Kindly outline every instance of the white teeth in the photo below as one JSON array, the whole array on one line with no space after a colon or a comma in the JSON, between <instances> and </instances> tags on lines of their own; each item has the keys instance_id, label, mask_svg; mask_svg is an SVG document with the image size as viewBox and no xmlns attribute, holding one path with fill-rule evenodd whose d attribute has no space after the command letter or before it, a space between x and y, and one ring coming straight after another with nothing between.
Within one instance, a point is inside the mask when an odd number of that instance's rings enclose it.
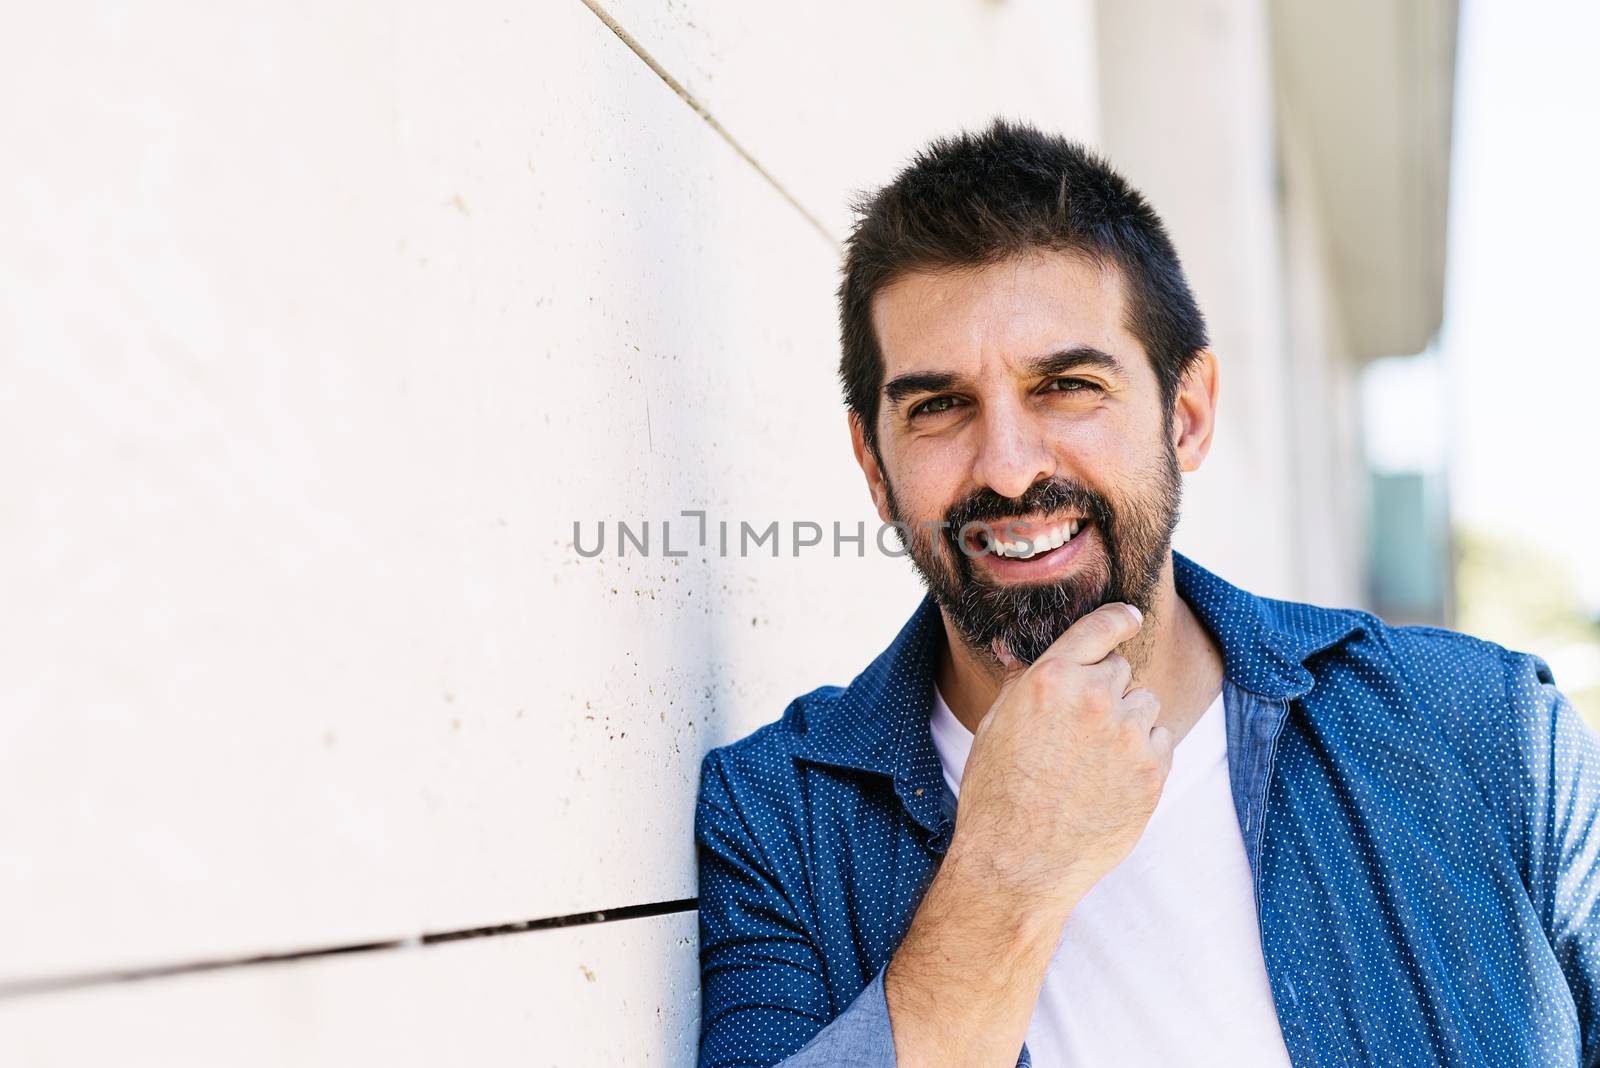
<instances>
[{"instance_id":1,"label":"white teeth","mask_svg":"<svg viewBox=\"0 0 1600 1068\"><path fill-rule=\"evenodd\" d=\"M1007 542L992 539L988 546L990 552L1007 558L1027 559L1063 545L1078 533L1082 525L1080 520L1071 520L1061 526L1043 531L1036 537L1030 539Z\"/></svg>"}]
</instances>

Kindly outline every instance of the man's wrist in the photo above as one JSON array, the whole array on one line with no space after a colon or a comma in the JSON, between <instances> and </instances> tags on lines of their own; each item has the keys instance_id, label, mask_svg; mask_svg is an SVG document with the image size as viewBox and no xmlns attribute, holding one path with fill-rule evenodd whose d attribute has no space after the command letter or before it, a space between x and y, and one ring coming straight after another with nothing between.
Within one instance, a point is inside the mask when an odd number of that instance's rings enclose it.
<instances>
[{"instance_id":1,"label":"man's wrist","mask_svg":"<svg viewBox=\"0 0 1600 1068\"><path fill-rule=\"evenodd\" d=\"M955 836L934 882L942 894L959 902L971 902L993 922L1001 925L1001 936L1022 945L1042 937L1054 945L1064 923L1093 884L1085 885L1076 871L1021 873L1019 865L1009 865L984 847L968 847L959 835Z\"/></svg>"},{"instance_id":2,"label":"man's wrist","mask_svg":"<svg viewBox=\"0 0 1600 1068\"><path fill-rule=\"evenodd\" d=\"M960 1063L987 1063L999 1055L1014 1056L1021 1044L1047 968L1060 939L1063 925L1077 897L1061 894L1039 896L997 891L990 866L980 857L951 850L917 912L907 935L885 971L884 990L900 1064L923 1064L934 1052Z\"/></svg>"}]
</instances>

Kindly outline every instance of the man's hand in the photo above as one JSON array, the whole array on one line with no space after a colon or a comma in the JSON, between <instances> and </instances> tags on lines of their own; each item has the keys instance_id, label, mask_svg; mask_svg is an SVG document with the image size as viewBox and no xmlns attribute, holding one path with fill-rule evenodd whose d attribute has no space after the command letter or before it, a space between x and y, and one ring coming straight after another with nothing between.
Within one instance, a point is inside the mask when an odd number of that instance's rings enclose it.
<instances>
[{"instance_id":1,"label":"man's hand","mask_svg":"<svg viewBox=\"0 0 1600 1068\"><path fill-rule=\"evenodd\" d=\"M1002 648L995 651L1013 670L979 727L965 768L952 844L884 978L899 1065L1015 1065L1047 967L1068 916L1082 896L1129 854L1151 816L1171 766L1172 737L1155 723L1160 707L1149 689L1128 690L1131 666L1112 650L1139 633L1143 619L1133 607L1114 602L1075 622L1033 665L1021 670Z\"/></svg>"},{"instance_id":2,"label":"man's hand","mask_svg":"<svg viewBox=\"0 0 1600 1068\"><path fill-rule=\"evenodd\" d=\"M1129 689L1131 666L1112 650L1138 634L1143 617L1130 605L1115 603L1100 607L1075 623L1031 666L1013 672L978 727L963 777L951 856L987 874L992 890L1017 903L1065 912L1130 853L1153 812L1171 765L1172 739L1166 728L1155 725L1160 705L1150 689ZM996 649L1003 662L1013 663L1005 650Z\"/></svg>"}]
</instances>

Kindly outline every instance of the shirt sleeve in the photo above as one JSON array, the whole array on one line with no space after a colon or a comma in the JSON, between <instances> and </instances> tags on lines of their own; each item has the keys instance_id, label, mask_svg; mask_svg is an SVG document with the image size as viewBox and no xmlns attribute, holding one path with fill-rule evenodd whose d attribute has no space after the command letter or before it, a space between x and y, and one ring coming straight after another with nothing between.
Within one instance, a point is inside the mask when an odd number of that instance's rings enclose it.
<instances>
[{"instance_id":1,"label":"shirt sleeve","mask_svg":"<svg viewBox=\"0 0 1600 1068\"><path fill-rule=\"evenodd\" d=\"M839 1016L831 1019L830 998L819 953L788 896L772 875L759 841L737 810L715 750L703 762L695 825L698 865L702 1024L699 1068L746 1068L750 1066L895 1068L895 1054L883 984L883 968Z\"/></svg>"},{"instance_id":2,"label":"shirt sleeve","mask_svg":"<svg viewBox=\"0 0 1600 1068\"><path fill-rule=\"evenodd\" d=\"M1556 688L1550 669L1539 658L1518 653L1512 663L1508 683L1513 703L1529 698L1537 717L1530 735L1537 740L1535 779L1542 788L1534 792L1535 803L1525 817L1531 830L1531 886L1547 926L1546 932L1576 1004L1582 1043L1581 1064L1589 1068L1600 1065L1600 738L1583 722L1569 699Z\"/></svg>"}]
</instances>

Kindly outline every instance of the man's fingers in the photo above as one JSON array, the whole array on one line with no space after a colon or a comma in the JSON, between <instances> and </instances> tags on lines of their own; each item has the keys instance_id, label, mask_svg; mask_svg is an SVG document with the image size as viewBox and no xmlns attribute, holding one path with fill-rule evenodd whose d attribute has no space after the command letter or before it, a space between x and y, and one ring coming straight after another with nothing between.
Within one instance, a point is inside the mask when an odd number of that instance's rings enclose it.
<instances>
[{"instance_id":1,"label":"man's fingers","mask_svg":"<svg viewBox=\"0 0 1600 1068\"><path fill-rule=\"evenodd\" d=\"M1004 638L996 636L991 642L991 651L1001 665L1002 673L999 692L1003 694L1023 675L1029 665L1021 661L1013 654Z\"/></svg>"},{"instance_id":2,"label":"man's fingers","mask_svg":"<svg viewBox=\"0 0 1600 1068\"><path fill-rule=\"evenodd\" d=\"M1111 602L1100 607L1082 617L1057 639L1040 659L1051 656L1062 656L1077 664L1088 665L1100 662L1119 645L1137 635L1142 627L1142 613L1135 606L1121 602Z\"/></svg>"},{"instance_id":3,"label":"man's fingers","mask_svg":"<svg viewBox=\"0 0 1600 1068\"><path fill-rule=\"evenodd\" d=\"M1016 658L1003 637L997 637L992 640L991 651L1001 666L1002 675L996 698L996 704L1023 676L1030 665L1023 662Z\"/></svg>"},{"instance_id":4,"label":"man's fingers","mask_svg":"<svg viewBox=\"0 0 1600 1068\"><path fill-rule=\"evenodd\" d=\"M1149 737L1152 751L1156 756L1164 773L1170 771L1174 743L1170 730L1163 726L1156 726L1151 729Z\"/></svg>"},{"instance_id":5,"label":"man's fingers","mask_svg":"<svg viewBox=\"0 0 1600 1068\"><path fill-rule=\"evenodd\" d=\"M1130 662L1116 653L1110 653L1098 664L1098 670L1102 670L1109 676L1114 696L1125 696L1130 688L1132 677L1132 668Z\"/></svg>"},{"instance_id":6,"label":"man's fingers","mask_svg":"<svg viewBox=\"0 0 1600 1068\"><path fill-rule=\"evenodd\" d=\"M1147 730L1153 728L1160 713L1159 701L1153 691L1147 688L1139 687L1128 691L1123 699L1126 712L1133 717Z\"/></svg>"}]
</instances>

